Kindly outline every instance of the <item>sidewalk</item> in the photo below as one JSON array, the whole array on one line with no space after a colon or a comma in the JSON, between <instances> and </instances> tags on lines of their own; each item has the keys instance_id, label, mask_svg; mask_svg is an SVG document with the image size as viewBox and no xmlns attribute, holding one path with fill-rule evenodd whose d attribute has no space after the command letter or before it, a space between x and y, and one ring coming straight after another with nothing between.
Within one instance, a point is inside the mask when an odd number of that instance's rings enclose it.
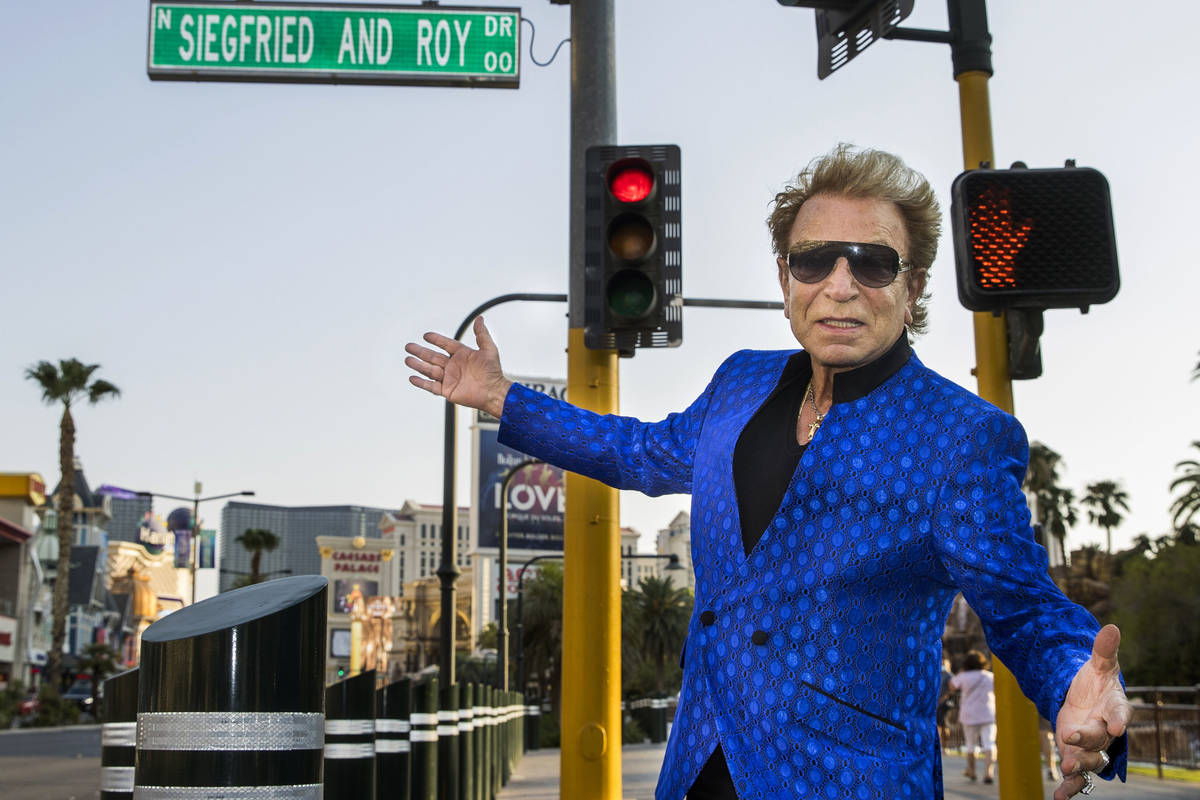
<instances>
[{"instance_id":1,"label":"sidewalk","mask_svg":"<svg viewBox=\"0 0 1200 800\"><path fill-rule=\"evenodd\" d=\"M559 800L560 751L556 749L540 749L526 754L518 765L509 783L499 794L497 800ZM1100 781L1091 797L1116 800L1200 800L1200 783L1164 780L1131 774L1127 783ZM625 745L622 759L623 777L622 800L651 800L666 745ZM965 768L965 756L950 755L943 758L945 793L945 800L993 800L999 797L998 785L969 782L962 774ZM1044 800L1050 800L1056 784L1044 781Z\"/></svg>"}]
</instances>

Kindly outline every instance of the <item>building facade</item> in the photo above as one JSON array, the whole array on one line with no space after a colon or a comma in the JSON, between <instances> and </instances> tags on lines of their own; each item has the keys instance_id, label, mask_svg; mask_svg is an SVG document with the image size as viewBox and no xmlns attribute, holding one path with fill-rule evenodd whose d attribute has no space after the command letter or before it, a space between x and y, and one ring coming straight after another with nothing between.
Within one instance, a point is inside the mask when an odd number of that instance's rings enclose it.
<instances>
[{"instance_id":1,"label":"building facade","mask_svg":"<svg viewBox=\"0 0 1200 800\"><path fill-rule=\"evenodd\" d=\"M220 571L220 591L227 591L250 573L252 554L237 542L237 537L248 529L266 529L280 538L276 550L262 552L259 570L262 575L271 578L287 575L322 575L322 563L315 541L318 536L334 536L349 538L380 539L380 523L387 510L356 505L291 507L242 502L229 502L222 511L222 523L218 544Z\"/></svg>"}]
</instances>

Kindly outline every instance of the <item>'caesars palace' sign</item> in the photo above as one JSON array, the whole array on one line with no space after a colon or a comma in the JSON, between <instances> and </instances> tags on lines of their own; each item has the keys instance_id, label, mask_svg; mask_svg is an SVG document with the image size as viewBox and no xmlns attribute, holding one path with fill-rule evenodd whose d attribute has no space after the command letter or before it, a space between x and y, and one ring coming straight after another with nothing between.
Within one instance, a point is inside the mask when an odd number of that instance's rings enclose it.
<instances>
[{"instance_id":1,"label":"'caesars palace' sign","mask_svg":"<svg viewBox=\"0 0 1200 800\"><path fill-rule=\"evenodd\" d=\"M380 570L381 554L376 552L340 551L332 552L333 569L334 573L378 573Z\"/></svg>"}]
</instances>

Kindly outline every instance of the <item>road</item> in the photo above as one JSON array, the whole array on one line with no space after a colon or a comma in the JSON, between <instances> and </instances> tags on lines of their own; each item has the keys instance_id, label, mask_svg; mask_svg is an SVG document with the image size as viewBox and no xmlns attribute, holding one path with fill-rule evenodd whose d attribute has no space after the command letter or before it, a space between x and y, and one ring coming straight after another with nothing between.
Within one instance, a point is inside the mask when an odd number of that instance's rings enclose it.
<instances>
[{"instance_id":1,"label":"road","mask_svg":"<svg viewBox=\"0 0 1200 800\"><path fill-rule=\"evenodd\" d=\"M0 732L0 796L6 800L97 800L99 796L100 774L100 729L97 724L44 730L33 729Z\"/></svg>"}]
</instances>

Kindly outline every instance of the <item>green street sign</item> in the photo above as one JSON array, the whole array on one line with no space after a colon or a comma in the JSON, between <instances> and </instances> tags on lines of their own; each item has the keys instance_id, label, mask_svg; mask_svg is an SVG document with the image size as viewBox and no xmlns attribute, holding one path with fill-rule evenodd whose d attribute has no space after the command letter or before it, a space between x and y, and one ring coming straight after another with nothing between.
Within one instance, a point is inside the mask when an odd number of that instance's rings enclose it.
<instances>
[{"instance_id":1,"label":"green street sign","mask_svg":"<svg viewBox=\"0 0 1200 800\"><path fill-rule=\"evenodd\" d=\"M152 80L341 83L518 88L520 8L376 5L269 2L229 2L225 0L151 0L147 72Z\"/></svg>"}]
</instances>

